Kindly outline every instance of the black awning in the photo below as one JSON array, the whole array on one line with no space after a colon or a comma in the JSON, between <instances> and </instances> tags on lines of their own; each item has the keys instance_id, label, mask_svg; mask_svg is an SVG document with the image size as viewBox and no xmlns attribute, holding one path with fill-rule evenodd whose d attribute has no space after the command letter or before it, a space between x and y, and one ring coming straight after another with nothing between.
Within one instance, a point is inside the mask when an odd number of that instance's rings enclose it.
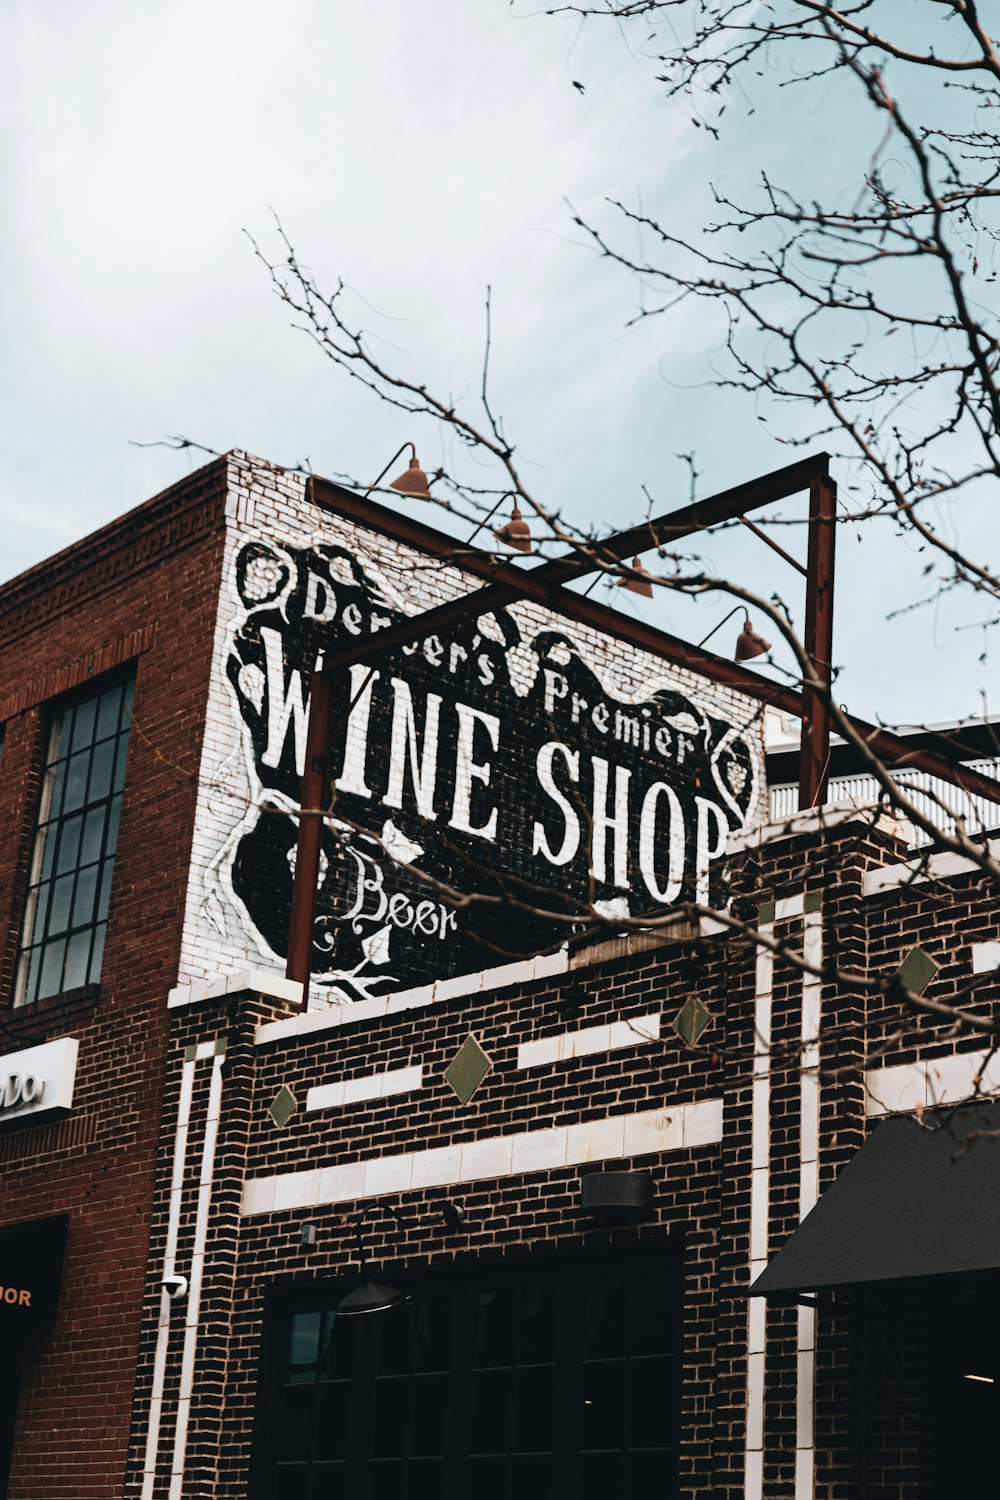
<instances>
[{"instance_id":1,"label":"black awning","mask_svg":"<svg viewBox=\"0 0 1000 1500\"><path fill-rule=\"evenodd\" d=\"M1000 1139L973 1139L977 1132L1000 1128L1000 1104L992 1103L930 1118L921 1123L908 1117L897 1117L880 1124L749 1289L751 1295L775 1295L1000 1268Z\"/></svg>"}]
</instances>

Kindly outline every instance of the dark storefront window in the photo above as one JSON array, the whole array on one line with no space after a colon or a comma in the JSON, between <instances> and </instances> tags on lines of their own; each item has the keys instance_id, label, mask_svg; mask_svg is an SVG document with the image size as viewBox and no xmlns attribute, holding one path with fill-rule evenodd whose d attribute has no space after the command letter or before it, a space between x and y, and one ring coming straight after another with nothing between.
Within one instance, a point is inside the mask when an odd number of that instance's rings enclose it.
<instances>
[{"instance_id":1,"label":"dark storefront window","mask_svg":"<svg viewBox=\"0 0 1000 1500\"><path fill-rule=\"evenodd\" d=\"M995 1271L964 1277L944 1278L921 1289L931 1325L924 1416L932 1434L931 1491L933 1495L988 1496L998 1491L996 1437L1000 1421L1000 1276Z\"/></svg>"},{"instance_id":2,"label":"dark storefront window","mask_svg":"<svg viewBox=\"0 0 1000 1500\"><path fill-rule=\"evenodd\" d=\"M676 1495L680 1315L679 1272L660 1250L657 1258L545 1262L413 1282L409 1305L354 1319L338 1318L332 1306L345 1289L340 1285L325 1303L287 1303L271 1313L271 1373L262 1402L257 1500L459 1500L551 1500L566 1493L588 1500L631 1493L654 1493L663 1500Z\"/></svg>"},{"instance_id":3,"label":"dark storefront window","mask_svg":"<svg viewBox=\"0 0 1000 1500\"><path fill-rule=\"evenodd\" d=\"M97 981L100 975L121 806L134 684L132 675L69 699L53 722L41 799L17 979L16 1004L28 1003Z\"/></svg>"},{"instance_id":4,"label":"dark storefront window","mask_svg":"<svg viewBox=\"0 0 1000 1500\"><path fill-rule=\"evenodd\" d=\"M0 1496L8 1496L8 1483L14 1444L23 1359L29 1357L38 1337L50 1327L57 1313L68 1227L68 1215L57 1215L50 1218L0 1227L0 1286L5 1291L0 1306Z\"/></svg>"}]
</instances>

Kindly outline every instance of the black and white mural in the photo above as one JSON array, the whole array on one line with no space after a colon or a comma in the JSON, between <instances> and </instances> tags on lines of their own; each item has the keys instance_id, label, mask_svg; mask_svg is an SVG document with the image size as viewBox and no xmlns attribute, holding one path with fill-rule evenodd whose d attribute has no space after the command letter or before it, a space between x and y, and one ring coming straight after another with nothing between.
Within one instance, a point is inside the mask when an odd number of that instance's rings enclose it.
<instances>
[{"instance_id":1,"label":"black and white mural","mask_svg":"<svg viewBox=\"0 0 1000 1500\"><path fill-rule=\"evenodd\" d=\"M710 705L667 685L624 697L601 653L609 644L526 605L470 619L445 640L430 635L367 666L345 669L335 688L329 797L314 948L314 974L335 1000L355 1000L506 962L566 939L585 904L607 915L639 915L686 898L713 895L712 868L729 834L757 815L762 759L756 724L740 727ZM213 899L233 910L259 953L275 963L285 957L297 831L297 803L306 737L309 674L319 652L377 633L414 606L368 556L329 542L297 547L254 539L237 548L232 583L240 604L227 631L225 672L252 797L212 864ZM479 898L455 905L453 891Z\"/></svg>"}]
</instances>

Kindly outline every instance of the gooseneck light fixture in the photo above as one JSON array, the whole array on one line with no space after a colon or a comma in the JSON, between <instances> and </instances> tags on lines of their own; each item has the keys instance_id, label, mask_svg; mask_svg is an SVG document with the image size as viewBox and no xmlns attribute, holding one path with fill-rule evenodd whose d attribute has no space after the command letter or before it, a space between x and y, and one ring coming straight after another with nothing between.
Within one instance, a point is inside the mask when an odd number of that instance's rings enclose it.
<instances>
[{"instance_id":1,"label":"gooseneck light fixture","mask_svg":"<svg viewBox=\"0 0 1000 1500\"><path fill-rule=\"evenodd\" d=\"M768 642L753 629L747 613L742 629L737 639L734 655L737 661L745 661L767 653L771 648L771 643Z\"/></svg>"},{"instance_id":2,"label":"gooseneck light fixture","mask_svg":"<svg viewBox=\"0 0 1000 1500\"><path fill-rule=\"evenodd\" d=\"M629 571L619 578L617 586L647 598L653 598L653 578L638 556L634 556Z\"/></svg>"},{"instance_id":3,"label":"gooseneck light fixture","mask_svg":"<svg viewBox=\"0 0 1000 1500\"><path fill-rule=\"evenodd\" d=\"M360 1268L361 1284L337 1303L336 1311L339 1316L353 1316L390 1310L409 1301L408 1295L398 1289L365 1279L366 1259L363 1237L364 1222L368 1215L380 1206L387 1209L401 1228L402 1222L399 1215L391 1205L371 1203L358 1214L354 1222Z\"/></svg>"},{"instance_id":4,"label":"gooseneck light fixture","mask_svg":"<svg viewBox=\"0 0 1000 1500\"><path fill-rule=\"evenodd\" d=\"M748 611L742 606L736 605L698 644L699 648L705 645L717 631L742 609L745 617L742 629L737 638L734 656L737 661L744 661L752 659L765 653L771 649L771 645L758 634L751 625Z\"/></svg>"},{"instance_id":5,"label":"gooseneck light fixture","mask_svg":"<svg viewBox=\"0 0 1000 1500\"><path fill-rule=\"evenodd\" d=\"M502 526L496 529L493 534L496 539L513 549L527 553L532 550L531 532L528 523L523 519L515 498L513 505L511 519Z\"/></svg>"},{"instance_id":6,"label":"gooseneck light fixture","mask_svg":"<svg viewBox=\"0 0 1000 1500\"><path fill-rule=\"evenodd\" d=\"M390 482L388 487L411 498L426 500L431 500L427 476L420 466L416 453L415 446L412 442L406 442L397 451L376 479L365 492L365 497L375 490L400 456L409 448L411 455L407 469Z\"/></svg>"}]
</instances>

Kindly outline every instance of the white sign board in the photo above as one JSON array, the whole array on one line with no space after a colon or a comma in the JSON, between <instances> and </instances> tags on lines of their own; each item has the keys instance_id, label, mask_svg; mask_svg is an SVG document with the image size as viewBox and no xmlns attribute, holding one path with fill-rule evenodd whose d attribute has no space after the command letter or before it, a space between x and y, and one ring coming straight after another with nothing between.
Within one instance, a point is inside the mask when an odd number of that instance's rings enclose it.
<instances>
[{"instance_id":1,"label":"white sign board","mask_svg":"<svg viewBox=\"0 0 1000 1500\"><path fill-rule=\"evenodd\" d=\"M21 1051L0 1056L0 1125L15 1119L67 1113L72 1105L79 1044L77 1039L66 1037Z\"/></svg>"}]
</instances>

